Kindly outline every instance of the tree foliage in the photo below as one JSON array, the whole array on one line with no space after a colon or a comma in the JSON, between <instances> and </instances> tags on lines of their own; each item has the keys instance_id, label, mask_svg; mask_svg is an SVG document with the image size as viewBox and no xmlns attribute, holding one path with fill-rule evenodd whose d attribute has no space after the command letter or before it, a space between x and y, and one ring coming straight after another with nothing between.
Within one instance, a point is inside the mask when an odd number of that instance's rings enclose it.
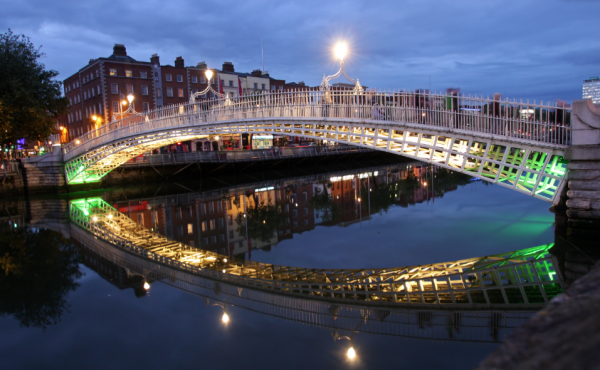
<instances>
[{"instance_id":1,"label":"tree foliage","mask_svg":"<svg viewBox=\"0 0 600 370\"><path fill-rule=\"evenodd\" d=\"M247 213L247 221L240 212L236 219L238 226L237 232L241 235L246 235L246 223L248 227L248 235L251 239L263 242L267 242L277 235L277 229L282 223L282 219L280 213L275 205L260 203L253 206L249 206L246 211Z\"/></svg>"},{"instance_id":2,"label":"tree foliage","mask_svg":"<svg viewBox=\"0 0 600 370\"><path fill-rule=\"evenodd\" d=\"M0 230L0 316L13 316L20 321L22 326L44 328L58 322L67 305L66 297L70 291L74 291L79 285L77 281L82 274L79 268L79 254L76 246L63 238L61 234L48 230L42 230L35 232L28 230Z\"/></svg>"},{"instance_id":3,"label":"tree foliage","mask_svg":"<svg viewBox=\"0 0 600 370\"><path fill-rule=\"evenodd\" d=\"M39 61L44 55L39 48L35 48L29 38L24 35L16 35L9 29L7 33L0 34L0 140L4 145L22 138L33 140L44 140L54 133L56 119L67 112L68 101L65 97L61 97L61 82L54 79L59 73L53 70L46 70L44 65Z\"/></svg>"}]
</instances>

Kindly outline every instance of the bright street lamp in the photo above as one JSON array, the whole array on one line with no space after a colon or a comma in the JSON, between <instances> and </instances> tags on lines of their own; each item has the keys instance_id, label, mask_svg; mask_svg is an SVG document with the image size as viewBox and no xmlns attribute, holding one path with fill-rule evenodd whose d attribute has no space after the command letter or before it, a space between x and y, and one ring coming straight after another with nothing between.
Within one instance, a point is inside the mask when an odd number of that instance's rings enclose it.
<instances>
[{"instance_id":1,"label":"bright street lamp","mask_svg":"<svg viewBox=\"0 0 600 370\"><path fill-rule=\"evenodd\" d=\"M213 74L212 70L209 70L209 69L205 71L205 75L207 79L208 83L209 85L212 78Z\"/></svg>"},{"instance_id":2,"label":"bright street lamp","mask_svg":"<svg viewBox=\"0 0 600 370\"><path fill-rule=\"evenodd\" d=\"M190 103L194 103L196 98L205 94L209 92L211 90L215 97L216 96L223 98L224 96L225 95L218 92L212 88L211 82L213 75L213 71L209 69L205 70L205 75L207 79L207 87L202 91L200 91L190 95Z\"/></svg>"},{"instance_id":3,"label":"bright street lamp","mask_svg":"<svg viewBox=\"0 0 600 370\"><path fill-rule=\"evenodd\" d=\"M335 46L334 51L335 55L337 59L343 60L345 56L347 53L347 44L344 42L340 42Z\"/></svg>"},{"instance_id":4,"label":"bright street lamp","mask_svg":"<svg viewBox=\"0 0 600 370\"><path fill-rule=\"evenodd\" d=\"M329 91L331 86L329 83L330 81L338 78L342 75L350 82L355 85L354 90L355 94L363 93L364 89L360 84L358 79L355 80L349 77L344 69L344 59L348 51L347 43L341 42L334 46L334 54L336 58L340 60L340 69L336 74L328 76L324 75L320 88L321 91Z\"/></svg>"},{"instance_id":5,"label":"bright street lamp","mask_svg":"<svg viewBox=\"0 0 600 370\"><path fill-rule=\"evenodd\" d=\"M347 352L347 355L350 360L352 360L356 357L356 353L353 347L350 347Z\"/></svg>"},{"instance_id":6,"label":"bright street lamp","mask_svg":"<svg viewBox=\"0 0 600 370\"><path fill-rule=\"evenodd\" d=\"M134 98L133 94L129 94L127 97L127 99L130 105L133 102Z\"/></svg>"}]
</instances>

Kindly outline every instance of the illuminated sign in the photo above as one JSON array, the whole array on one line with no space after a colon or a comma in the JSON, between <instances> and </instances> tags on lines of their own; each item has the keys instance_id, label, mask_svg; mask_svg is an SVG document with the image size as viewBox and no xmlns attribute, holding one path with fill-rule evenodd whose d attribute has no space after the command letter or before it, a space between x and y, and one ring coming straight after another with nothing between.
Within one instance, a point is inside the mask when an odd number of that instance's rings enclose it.
<instances>
[{"instance_id":1,"label":"illuminated sign","mask_svg":"<svg viewBox=\"0 0 600 370\"><path fill-rule=\"evenodd\" d=\"M268 187L266 187L258 189L255 189L255 192L261 192L270 190L274 190L274 187L272 186Z\"/></svg>"},{"instance_id":2,"label":"illuminated sign","mask_svg":"<svg viewBox=\"0 0 600 370\"><path fill-rule=\"evenodd\" d=\"M252 140L256 140L269 139L273 139L273 135L253 135L252 138Z\"/></svg>"}]
</instances>

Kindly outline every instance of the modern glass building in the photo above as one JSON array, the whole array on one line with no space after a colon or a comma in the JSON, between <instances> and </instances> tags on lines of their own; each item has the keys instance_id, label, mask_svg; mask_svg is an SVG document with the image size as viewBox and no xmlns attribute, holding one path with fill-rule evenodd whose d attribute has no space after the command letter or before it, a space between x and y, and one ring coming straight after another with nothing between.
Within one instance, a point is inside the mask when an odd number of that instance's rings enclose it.
<instances>
[{"instance_id":1,"label":"modern glass building","mask_svg":"<svg viewBox=\"0 0 600 370\"><path fill-rule=\"evenodd\" d=\"M600 104L600 77L591 77L583 82L583 99L592 99L594 104Z\"/></svg>"}]
</instances>

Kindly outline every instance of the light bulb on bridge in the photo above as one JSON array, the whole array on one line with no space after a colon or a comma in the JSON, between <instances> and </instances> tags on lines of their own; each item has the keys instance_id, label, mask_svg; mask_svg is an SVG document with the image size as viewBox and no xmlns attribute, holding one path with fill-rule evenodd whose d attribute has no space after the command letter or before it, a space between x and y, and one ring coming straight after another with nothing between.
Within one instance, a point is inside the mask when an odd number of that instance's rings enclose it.
<instances>
[{"instance_id":1,"label":"light bulb on bridge","mask_svg":"<svg viewBox=\"0 0 600 370\"><path fill-rule=\"evenodd\" d=\"M356 353L353 347L350 347L347 352L347 355L350 360L354 359L356 357Z\"/></svg>"},{"instance_id":2,"label":"light bulb on bridge","mask_svg":"<svg viewBox=\"0 0 600 370\"><path fill-rule=\"evenodd\" d=\"M127 97L127 100L129 101L130 105L134 99L134 96L131 94L130 93Z\"/></svg>"},{"instance_id":3,"label":"light bulb on bridge","mask_svg":"<svg viewBox=\"0 0 600 370\"><path fill-rule=\"evenodd\" d=\"M340 42L335 46L334 51L336 58L343 60L345 56L347 53L347 44L344 42Z\"/></svg>"},{"instance_id":4,"label":"light bulb on bridge","mask_svg":"<svg viewBox=\"0 0 600 370\"><path fill-rule=\"evenodd\" d=\"M144 286L143 287L145 291L146 289L146 291L150 289L150 284L148 282L144 282Z\"/></svg>"},{"instance_id":5,"label":"light bulb on bridge","mask_svg":"<svg viewBox=\"0 0 600 370\"><path fill-rule=\"evenodd\" d=\"M227 313L223 313L222 320L223 323L227 324L229 320L229 317Z\"/></svg>"},{"instance_id":6,"label":"light bulb on bridge","mask_svg":"<svg viewBox=\"0 0 600 370\"><path fill-rule=\"evenodd\" d=\"M98 117L95 115L93 115L92 118L93 121L97 121Z\"/></svg>"},{"instance_id":7,"label":"light bulb on bridge","mask_svg":"<svg viewBox=\"0 0 600 370\"><path fill-rule=\"evenodd\" d=\"M123 105L123 106L127 104L127 101L126 100L122 100L121 104Z\"/></svg>"},{"instance_id":8,"label":"light bulb on bridge","mask_svg":"<svg viewBox=\"0 0 600 370\"><path fill-rule=\"evenodd\" d=\"M213 74L212 70L206 70L205 75L208 81L208 84L212 83L210 81L212 78Z\"/></svg>"}]
</instances>

